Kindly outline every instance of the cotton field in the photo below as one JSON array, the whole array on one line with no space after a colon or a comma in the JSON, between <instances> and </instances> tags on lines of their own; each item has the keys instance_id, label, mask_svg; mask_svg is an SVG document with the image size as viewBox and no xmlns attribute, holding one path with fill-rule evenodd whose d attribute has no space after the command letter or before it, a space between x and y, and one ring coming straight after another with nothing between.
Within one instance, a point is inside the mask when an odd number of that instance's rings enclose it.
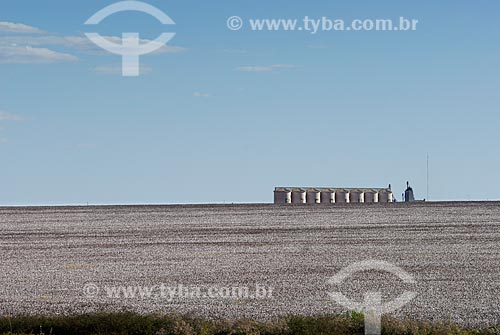
<instances>
[{"instance_id":1,"label":"cotton field","mask_svg":"<svg viewBox=\"0 0 500 335\"><path fill-rule=\"evenodd\" d=\"M434 321L454 321L464 325L489 325L500 321L500 203L443 203L285 206L263 205L62 207L26 208L0 208L0 311L3 315L24 313L33 314L78 313L97 311L175 312L213 317L270 319L285 314L322 314L343 312L347 309L329 297L328 292L340 291L352 301L362 302L366 292L381 292L383 301L391 301L407 290L416 293L414 299L391 315L398 317ZM384 261L399 267L413 277L414 283L405 283L396 276L382 271L359 271L338 285L328 281L346 266L366 260ZM227 294L231 288L247 288L247 295L233 296Z\"/></svg>"}]
</instances>

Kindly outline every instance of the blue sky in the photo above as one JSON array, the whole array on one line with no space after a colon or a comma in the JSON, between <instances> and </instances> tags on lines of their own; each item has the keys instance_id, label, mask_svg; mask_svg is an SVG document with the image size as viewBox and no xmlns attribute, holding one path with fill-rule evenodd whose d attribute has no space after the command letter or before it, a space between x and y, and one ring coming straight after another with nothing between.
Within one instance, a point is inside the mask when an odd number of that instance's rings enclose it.
<instances>
[{"instance_id":1,"label":"blue sky","mask_svg":"<svg viewBox=\"0 0 500 335\"><path fill-rule=\"evenodd\" d=\"M430 200L500 200L500 157L498 147L500 63L500 2L495 0L463 1L252 1L227 0L215 1L168 0L146 1L167 13L177 24L165 27L146 14L134 12L116 14L93 28L83 24L95 12L116 1L92 0L2 0L0 8L0 62L0 205L255 202L271 202L274 186L292 185L305 186L381 187L391 183L398 200L408 179L413 185L418 198L426 197L426 155L430 156ZM324 17L351 19L408 17L419 20L418 30L409 32L266 32L251 31L246 24L239 32L227 29L226 18L235 15L246 19ZM135 78L122 77L117 71L121 64L120 56L109 54L85 41L84 32L95 31L106 36L121 36L122 32L140 32L142 39L153 39L166 30L177 34L160 53L140 57L145 74Z\"/></svg>"}]
</instances>

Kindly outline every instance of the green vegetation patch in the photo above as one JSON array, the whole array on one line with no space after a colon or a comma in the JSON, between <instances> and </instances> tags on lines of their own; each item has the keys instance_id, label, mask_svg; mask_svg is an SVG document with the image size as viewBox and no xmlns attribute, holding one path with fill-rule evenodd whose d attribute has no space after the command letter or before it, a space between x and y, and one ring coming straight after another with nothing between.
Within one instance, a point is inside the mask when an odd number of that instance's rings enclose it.
<instances>
[{"instance_id":1,"label":"green vegetation patch","mask_svg":"<svg viewBox=\"0 0 500 335\"><path fill-rule=\"evenodd\" d=\"M92 335L96 334L137 335L141 334L162 335L254 335L263 334L267 335L290 334L311 335L332 334L336 335L351 334L364 334L364 316L359 313L349 313L341 315L315 316L289 316L280 318L270 322L260 322L249 320L213 320L193 317L189 316L153 314L149 315L143 315L127 313L103 313L63 316L6 316L0 317L0 334L43 334L66 335ZM495 334L500 335L500 326L482 329L464 329L449 323L433 324L408 320L402 321L384 317L382 324L382 334L400 335L423 334L455 334L459 335L480 334Z\"/></svg>"}]
</instances>

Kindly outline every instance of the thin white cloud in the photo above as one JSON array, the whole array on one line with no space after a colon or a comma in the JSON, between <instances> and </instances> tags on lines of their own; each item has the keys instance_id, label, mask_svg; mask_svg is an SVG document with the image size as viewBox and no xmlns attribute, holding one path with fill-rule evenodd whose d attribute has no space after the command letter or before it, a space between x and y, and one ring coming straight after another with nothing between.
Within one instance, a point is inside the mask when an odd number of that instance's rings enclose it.
<instances>
[{"instance_id":1,"label":"thin white cloud","mask_svg":"<svg viewBox=\"0 0 500 335\"><path fill-rule=\"evenodd\" d=\"M0 138L0 145L3 144L7 143L9 141L5 138Z\"/></svg>"},{"instance_id":2,"label":"thin white cloud","mask_svg":"<svg viewBox=\"0 0 500 335\"><path fill-rule=\"evenodd\" d=\"M203 98L207 98L211 96L210 95L209 93L199 92L194 92L193 95L193 97Z\"/></svg>"},{"instance_id":3,"label":"thin white cloud","mask_svg":"<svg viewBox=\"0 0 500 335\"><path fill-rule=\"evenodd\" d=\"M64 62L78 61L78 57L65 53L61 53L45 48L39 48L30 46L8 45L0 45L0 63L17 64L42 64Z\"/></svg>"},{"instance_id":4,"label":"thin white cloud","mask_svg":"<svg viewBox=\"0 0 500 335\"><path fill-rule=\"evenodd\" d=\"M23 117L18 115L12 114L2 111L0 111L0 121L24 121L27 119Z\"/></svg>"},{"instance_id":5,"label":"thin white cloud","mask_svg":"<svg viewBox=\"0 0 500 335\"><path fill-rule=\"evenodd\" d=\"M122 75L123 71L122 66L120 65L108 65L104 66L99 66L92 69L92 71L99 74L108 75ZM139 71L141 75L143 75L148 74L152 72L152 68L146 65L140 65Z\"/></svg>"},{"instance_id":6,"label":"thin white cloud","mask_svg":"<svg viewBox=\"0 0 500 335\"><path fill-rule=\"evenodd\" d=\"M0 63L21 64L33 63L38 64L75 61L79 59L73 53L82 53L96 55L109 54L109 52L100 48L91 41L86 36L64 36L50 35L37 28L19 23L13 23L0 21L0 34L4 33L19 34L29 34L30 35L0 36ZM172 46L168 45L161 45L153 54L177 53L183 51L181 47ZM122 44L122 38L115 36L102 36L106 39L115 44ZM158 43L147 39L142 39L139 44ZM52 47L58 47L64 50L55 51Z\"/></svg>"},{"instance_id":7,"label":"thin white cloud","mask_svg":"<svg viewBox=\"0 0 500 335\"><path fill-rule=\"evenodd\" d=\"M109 54L109 52L102 49L84 36L60 36L47 33L37 28L23 24L0 21L0 64L41 64L65 62L70 62L78 60L77 54L83 54L98 55ZM185 50L184 48L162 44L158 49L150 54L178 53ZM121 70L107 66L93 69L97 73L110 74L121 73ZM115 36L102 36L113 44L122 44L122 38ZM153 44L158 43L153 41L145 39L141 39L139 44ZM21 33L29 35L23 35L9 36L1 35L2 33L21 34ZM150 68L145 67L142 73L147 73L152 72Z\"/></svg>"},{"instance_id":8,"label":"thin white cloud","mask_svg":"<svg viewBox=\"0 0 500 335\"><path fill-rule=\"evenodd\" d=\"M10 22L0 21L0 33L5 33L26 34L39 34L43 33L43 31L35 27L34 27L19 23L14 23Z\"/></svg>"},{"instance_id":9,"label":"thin white cloud","mask_svg":"<svg viewBox=\"0 0 500 335\"><path fill-rule=\"evenodd\" d=\"M99 54L110 53L96 45L85 36L66 36L46 35L44 36L12 36L0 37L0 45L18 45L41 46L47 47L48 46L58 46L89 54ZM151 54L177 53L185 50L184 48L173 46L168 45L163 45ZM102 36L109 41L116 44L122 44L122 38L115 36ZM145 39L141 39L139 44L158 43L153 41Z\"/></svg>"},{"instance_id":10,"label":"thin white cloud","mask_svg":"<svg viewBox=\"0 0 500 335\"><path fill-rule=\"evenodd\" d=\"M274 65L264 66L242 66L237 68L238 71L249 72L269 72L280 69L286 69L293 68L296 66L289 64L272 64Z\"/></svg>"}]
</instances>

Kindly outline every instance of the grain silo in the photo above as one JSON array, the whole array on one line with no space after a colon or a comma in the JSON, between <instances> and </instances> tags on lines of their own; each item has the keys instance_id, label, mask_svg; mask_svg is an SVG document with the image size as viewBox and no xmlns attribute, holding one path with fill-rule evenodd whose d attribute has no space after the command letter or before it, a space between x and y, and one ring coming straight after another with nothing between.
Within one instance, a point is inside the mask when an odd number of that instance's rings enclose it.
<instances>
[{"instance_id":1,"label":"grain silo","mask_svg":"<svg viewBox=\"0 0 500 335\"><path fill-rule=\"evenodd\" d=\"M364 202L367 203L371 203L378 202L378 198L377 197L377 201L375 201L375 194L378 192L374 190L366 190L364 193Z\"/></svg>"},{"instance_id":2,"label":"grain silo","mask_svg":"<svg viewBox=\"0 0 500 335\"><path fill-rule=\"evenodd\" d=\"M384 190L380 190L378 194L378 199L380 203L388 203L393 202L393 192L387 189L382 189Z\"/></svg>"},{"instance_id":3,"label":"grain silo","mask_svg":"<svg viewBox=\"0 0 500 335\"><path fill-rule=\"evenodd\" d=\"M316 189L308 189L306 192L306 203L309 204L316 204L320 203L320 191Z\"/></svg>"},{"instance_id":4,"label":"grain silo","mask_svg":"<svg viewBox=\"0 0 500 335\"><path fill-rule=\"evenodd\" d=\"M336 203L348 203L349 201L349 192L346 190L342 189L338 189L335 191L335 195Z\"/></svg>"},{"instance_id":5,"label":"grain silo","mask_svg":"<svg viewBox=\"0 0 500 335\"><path fill-rule=\"evenodd\" d=\"M291 202L291 190L286 188L278 187L277 187L274 192L274 203L277 204L290 204Z\"/></svg>"},{"instance_id":6,"label":"grain silo","mask_svg":"<svg viewBox=\"0 0 500 335\"><path fill-rule=\"evenodd\" d=\"M302 204L306 203L306 193L304 189L298 188L294 188L296 189L292 189L291 194L291 203L294 204Z\"/></svg>"},{"instance_id":7,"label":"grain silo","mask_svg":"<svg viewBox=\"0 0 500 335\"><path fill-rule=\"evenodd\" d=\"M320 203L323 204L331 204L335 203L335 190L331 189L322 189L320 192Z\"/></svg>"},{"instance_id":8,"label":"grain silo","mask_svg":"<svg viewBox=\"0 0 500 335\"><path fill-rule=\"evenodd\" d=\"M361 203L362 197L362 191L355 189L356 190L352 190L348 193L350 193L350 203Z\"/></svg>"}]
</instances>

